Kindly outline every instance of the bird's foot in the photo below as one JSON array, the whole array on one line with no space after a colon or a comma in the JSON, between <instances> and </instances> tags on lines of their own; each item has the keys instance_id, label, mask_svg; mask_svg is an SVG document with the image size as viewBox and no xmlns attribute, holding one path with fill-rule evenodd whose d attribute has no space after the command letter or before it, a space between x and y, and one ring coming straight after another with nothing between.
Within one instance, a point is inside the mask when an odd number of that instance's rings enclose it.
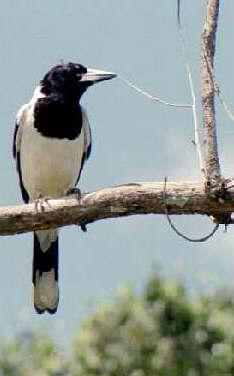
<instances>
[{"instance_id":1,"label":"bird's foot","mask_svg":"<svg viewBox=\"0 0 234 376\"><path fill-rule=\"evenodd\" d=\"M87 232L87 228L85 224L81 224L80 227L83 232Z\"/></svg>"},{"instance_id":2,"label":"bird's foot","mask_svg":"<svg viewBox=\"0 0 234 376\"><path fill-rule=\"evenodd\" d=\"M82 194L80 189L76 187L75 188L71 188L67 191L67 195L73 195L71 194L75 195L79 204L81 203ZM82 225L79 225L81 229L83 232L87 232L87 228L85 224L80 224Z\"/></svg>"},{"instance_id":3,"label":"bird's foot","mask_svg":"<svg viewBox=\"0 0 234 376\"><path fill-rule=\"evenodd\" d=\"M72 195L72 194L76 196L77 200L79 203L80 204L82 196L81 190L80 189L75 187L76 188L71 188L67 191L67 195Z\"/></svg>"},{"instance_id":4,"label":"bird's foot","mask_svg":"<svg viewBox=\"0 0 234 376\"><path fill-rule=\"evenodd\" d=\"M52 206L49 204L49 200L52 198L48 197L44 197L40 196L39 198L34 201L35 207L35 209L37 213L42 212L46 211L45 210L45 207L46 205L50 207Z\"/></svg>"}]
</instances>

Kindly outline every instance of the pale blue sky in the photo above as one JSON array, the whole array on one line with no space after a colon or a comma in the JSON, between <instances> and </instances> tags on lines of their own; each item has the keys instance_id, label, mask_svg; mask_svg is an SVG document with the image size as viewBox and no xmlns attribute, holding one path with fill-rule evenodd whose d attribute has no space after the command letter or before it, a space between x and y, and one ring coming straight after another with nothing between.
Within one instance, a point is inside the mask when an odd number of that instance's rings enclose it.
<instances>
[{"instance_id":1,"label":"pale blue sky","mask_svg":"<svg viewBox=\"0 0 234 376\"><path fill-rule=\"evenodd\" d=\"M2 1L0 5L1 45L0 71L1 77L0 101L1 105L0 118L2 124L0 142L0 196L2 205L22 203L11 152L15 114L20 106L29 100L36 85L46 71L61 60L79 62L90 67L117 72L152 93L169 101L182 103L191 101L176 23L176 1L104 0L69 1L62 0L33 2L26 0ZM101 298L105 295L110 298L119 286L128 280L139 290L147 277L153 262L157 262L165 274L175 278L182 274L192 292L224 285L233 288L234 252L234 233L231 227L225 235L221 229L213 239L204 244L190 244L177 237L168 226L165 217L152 215L99 222L89 226L86 235L74 226L61 230L60 253L60 284L61 298L58 313L52 317L47 315L39 316L34 313L31 295L32 234L1 238L0 288L1 306L0 313L2 333L8 334L20 329L19 318L24 311L25 327L47 325L53 328L61 325L65 325L65 333L69 333L91 309L96 309ZM83 191L90 191L100 188L128 182L162 180L167 176L169 180L196 180L200 177L197 157L193 144L193 126L191 110L170 108L155 103L135 92L117 79L90 88L82 101L88 112L94 139L92 155L83 173L80 186ZM227 102L234 108L233 81L234 54L229 46L234 34L234 2L229 0L221 3L216 65L217 76ZM199 50L200 34L204 16L204 0L188 0L181 1L183 8L182 16L185 28L189 54L191 59L198 102L200 106ZM220 155L224 174L233 176L233 158L234 126L227 118L219 104L217 110ZM209 232L212 226L208 218L192 217L173 218L179 228L189 235L198 237ZM201 124L201 113L199 109L199 118Z\"/></svg>"}]
</instances>

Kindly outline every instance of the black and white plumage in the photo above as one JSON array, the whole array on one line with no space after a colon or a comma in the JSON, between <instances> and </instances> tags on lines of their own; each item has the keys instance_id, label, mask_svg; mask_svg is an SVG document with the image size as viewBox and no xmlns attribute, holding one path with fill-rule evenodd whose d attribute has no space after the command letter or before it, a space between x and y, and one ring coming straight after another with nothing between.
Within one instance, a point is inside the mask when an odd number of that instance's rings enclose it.
<instances>
[{"instance_id":1,"label":"black and white plumage","mask_svg":"<svg viewBox=\"0 0 234 376\"><path fill-rule=\"evenodd\" d=\"M97 82L113 78L115 74L107 72L89 69L79 64L69 63L55 66L46 74L35 91L31 101L20 109L17 116L14 137L13 153L16 163L20 186L24 203L32 202L45 197L57 198L67 194L78 183L84 163L89 157L91 149L91 132L86 112L79 102L82 95L88 87ZM44 230L34 232L34 247L32 280L34 287L34 307L39 314L47 311L52 314L56 312L59 299L58 276L58 230Z\"/></svg>"}]
</instances>

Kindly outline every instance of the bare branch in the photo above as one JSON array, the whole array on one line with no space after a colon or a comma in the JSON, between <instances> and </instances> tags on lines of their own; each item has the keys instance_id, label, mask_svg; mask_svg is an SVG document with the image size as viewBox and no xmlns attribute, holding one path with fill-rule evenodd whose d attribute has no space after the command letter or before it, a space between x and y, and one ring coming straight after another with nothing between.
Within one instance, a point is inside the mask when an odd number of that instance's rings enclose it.
<instances>
[{"instance_id":1,"label":"bare branch","mask_svg":"<svg viewBox=\"0 0 234 376\"><path fill-rule=\"evenodd\" d=\"M206 17L201 38L201 91L203 111L203 125L205 141L205 157L206 177L208 184L211 188L218 186L221 181L221 174L218 153L216 129L215 110L215 105L214 101L215 93L215 89L211 70L213 70L214 63L215 47L217 25L219 9L219 0L207 0Z\"/></svg>"},{"instance_id":2,"label":"bare branch","mask_svg":"<svg viewBox=\"0 0 234 376\"><path fill-rule=\"evenodd\" d=\"M232 113L223 97L220 87L217 81L216 77L214 73L214 71L211 65L211 63L206 57L206 61L208 65L210 75L211 75L213 82L215 93L217 96L220 102L224 109L224 110L227 114L227 115L232 122L234 122L234 117L233 113Z\"/></svg>"},{"instance_id":3,"label":"bare branch","mask_svg":"<svg viewBox=\"0 0 234 376\"><path fill-rule=\"evenodd\" d=\"M190 89L192 100L192 108L194 123L194 141L196 148L198 156L200 168L202 175L203 179L205 176L205 171L203 161L199 136L199 132L197 114L196 103L196 99L193 81L189 58L186 49L186 44L182 25L181 20L181 15L180 0L177 0L177 20L180 38L181 40L184 59L186 71L187 71Z\"/></svg>"},{"instance_id":4,"label":"bare branch","mask_svg":"<svg viewBox=\"0 0 234 376\"><path fill-rule=\"evenodd\" d=\"M215 93L217 96L227 115L232 122L234 122L234 116L229 107L224 99L219 85L217 81L216 77L214 73L213 67L211 66L211 62L206 56L206 61L208 65L209 72L212 78L213 83L214 87ZM181 0L177 0L179 1Z\"/></svg>"},{"instance_id":5,"label":"bare branch","mask_svg":"<svg viewBox=\"0 0 234 376\"><path fill-rule=\"evenodd\" d=\"M223 97L221 90L217 82L216 78L213 73L213 80L215 88L215 91L224 109L227 114L227 115L232 122L234 122L234 117L233 113L232 113Z\"/></svg>"},{"instance_id":6,"label":"bare branch","mask_svg":"<svg viewBox=\"0 0 234 376\"><path fill-rule=\"evenodd\" d=\"M140 214L165 214L164 182L156 183L134 183L100 190L96 192L85 194L79 204L74 196L67 197L55 200L49 200L49 205L45 205L45 212L37 213L35 209L35 204L7 207L0 208L0 235L11 235L16 233L60 227L75 224L82 225L94 222L102 219L119 217ZM214 200L208 198L201 184L192 182L183 182L179 183L171 182L167 182L167 189L166 206L169 214L196 214L209 215L214 213L221 218L219 223L227 223L222 219L226 213L230 213L234 211L234 188L229 191L225 199L221 198Z\"/></svg>"},{"instance_id":7,"label":"bare branch","mask_svg":"<svg viewBox=\"0 0 234 376\"><path fill-rule=\"evenodd\" d=\"M136 91L140 93L154 101L168 106L183 108L192 108L192 105L190 104L177 104L168 102L158 97L154 96L150 94L144 90L141 89L131 82L122 76L118 75L118 77L130 87L134 89Z\"/></svg>"}]
</instances>

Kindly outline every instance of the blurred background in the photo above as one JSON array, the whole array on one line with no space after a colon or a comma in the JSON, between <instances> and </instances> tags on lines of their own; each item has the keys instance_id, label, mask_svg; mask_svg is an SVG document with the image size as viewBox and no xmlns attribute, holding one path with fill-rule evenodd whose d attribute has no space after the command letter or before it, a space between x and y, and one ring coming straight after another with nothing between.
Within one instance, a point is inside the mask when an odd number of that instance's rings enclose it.
<instances>
[{"instance_id":1,"label":"blurred background","mask_svg":"<svg viewBox=\"0 0 234 376\"><path fill-rule=\"evenodd\" d=\"M1 53L0 66L1 81L0 100L1 104L0 117L1 124L0 151L0 189L1 205L14 205L22 203L11 150L15 116L20 106L30 99L35 87L46 72L61 60L81 63L89 67L116 72L153 94L174 103L190 103L191 99L176 22L176 1L167 0L159 1L121 0L117 2L106 0L78 2L74 0L66 0L32 2L11 0L0 2ZM226 286L233 290L234 250L234 233L231 226L225 234L222 228L205 244L191 244L180 238L170 229L164 216L149 215L102 221L88 226L88 232L84 233L75 226L61 229L60 254L60 304L57 314L52 317L47 315L39 316L34 312L31 293L32 234L7 237L1 237L0 290L1 303L0 316L0 334L9 337L26 328L48 327L57 337L57 341L64 343L87 315L96 311L101 299L111 300L116 291L126 281L132 284L136 292L140 292L147 279L153 264L157 264L164 276L184 282L191 296L197 296L201 292L212 293L216 288ZM85 192L124 183L142 181L162 181L166 175L170 181L196 180L200 178L198 160L192 141L194 137L192 113L189 109L177 109L157 104L133 90L120 80L116 79L91 88L83 98L83 104L88 113L93 135L93 148L91 158L84 168L80 184L81 191ZM231 0L221 3L217 41L216 64L216 75L226 101L233 109L234 54L229 44L234 32L233 16L234 4ZM182 18L186 33L187 47L191 61L201 126L199 59L200 36L205 14L205 1L182 1ZM220 159L224 176L233 176L233 159L234 125L230 122L219 103L217 103L217 118ZM213 225L208 218L195 216L173 218L179 229L189 236L200 237L210 232Z\"/></svg>"}]
</instances>

